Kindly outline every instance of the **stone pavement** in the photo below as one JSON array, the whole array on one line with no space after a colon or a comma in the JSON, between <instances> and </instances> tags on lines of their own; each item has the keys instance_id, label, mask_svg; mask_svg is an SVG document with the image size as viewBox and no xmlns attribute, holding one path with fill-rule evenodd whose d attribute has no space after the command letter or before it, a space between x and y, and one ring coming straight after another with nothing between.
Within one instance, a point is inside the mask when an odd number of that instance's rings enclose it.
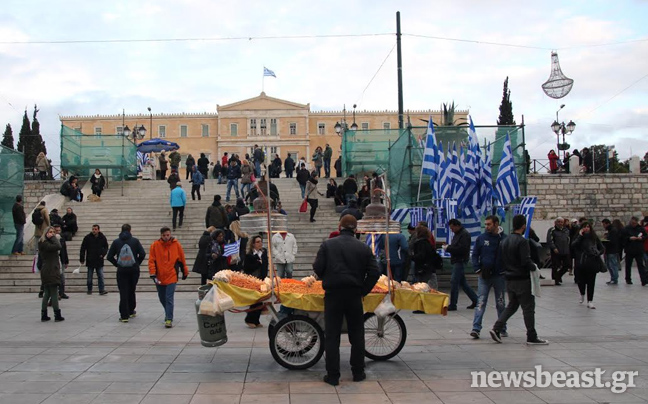
<instances>
[{"instance_id":1,"label":"stone pavement","mask_svg":"<svg viewBox=\"0 0 648 404\"><path fill-rule=\"evenodd\" d=\"M199 343L194 307L196 293L176 294L175 328L168 330L162 326L163 312L154 293L138 294L138 316L128 324L118 323L118 295L114 292L106 296L75 294L61 304L65 322L40 323L40 301L35 294L0 294L0 403L92 404L111 403L175 404L238 403L448 403L644 403L648 401L648 325L646 319L648 287L622 285L611 287L604 284L605 277L599 277L595 298L597 310L590 310L579 304L576 285L567 283L559 287L544 287L536 310L538 334L552 343L548 346L529 347L524 344L525 336L521 312L514 316L509 327L510 336L500 346L488 338L487 331L496 318L492 301L487 310L482 340L470 340L472 311L464 308L469 302L461 295L460 310L445 317L402 313L408 329L407 344L399 356L387 362L367 362L367 382L350 383L349 348L343 337L342 382L337 388L322 383L324 359L308 371L289 371L276 364L269 351L267 329L249 330L244 326L241 314L227 314L229 342L220 348L204 348ZM616 370L638 370L637 386L621 394L612 394L609 389L503 388L471 388L472 370L533 370L534 365L542 365L544 370L589 370L600 366L608 375Z\"/></svg>"}]
</instances>

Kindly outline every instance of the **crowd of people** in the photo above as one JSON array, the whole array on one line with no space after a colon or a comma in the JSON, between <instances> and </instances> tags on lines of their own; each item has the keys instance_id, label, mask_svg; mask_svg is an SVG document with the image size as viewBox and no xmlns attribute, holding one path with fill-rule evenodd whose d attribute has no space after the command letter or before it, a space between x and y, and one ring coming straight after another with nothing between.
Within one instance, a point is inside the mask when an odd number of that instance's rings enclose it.
<instances>
[{"instance_id":1,"label":"crowd of people","mask_svg":"<svg viewBox=\"0 0 648 404\"><path fill-rule=\"evenodd\" d=\"M593 173L594 168L593 163L593 156L589 148L585 147L580 152L578 149L574 149L571 154L567 150L561 160L560 156L553 149L549 151L548 155L549 163L549 170L551 174L556 174L560 172L565 173L570 173L570 161L572 156L578 156L578 165L577 172L589 174Z\"/></svg>"}]
</instances>

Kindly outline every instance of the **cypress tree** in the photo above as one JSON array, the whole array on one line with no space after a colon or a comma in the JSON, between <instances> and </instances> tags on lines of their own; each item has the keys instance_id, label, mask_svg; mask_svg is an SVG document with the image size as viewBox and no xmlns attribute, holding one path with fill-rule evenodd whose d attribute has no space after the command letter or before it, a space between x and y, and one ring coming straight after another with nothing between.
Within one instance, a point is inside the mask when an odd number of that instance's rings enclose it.
<instances>
[{"instance_id":1,"label":"cypress tree","mask_svg":"<svg viewBox=\"0 0 648 404\"><path fill-rule=\"evenodd\" d=\"M32 152L31 141L32 138L31 133L31 125L29 119L27 115L27 110L25 110L23 118L23 122L19 134L19 138L17 146L17 150L25 155L24 162L26 168L31 168L35 166L35 161L36 155L32 156Z\"/></svg>"},{"instance_id":2,"label":"cypress tree","mask_svg":"<svg viewBox=\"0 0 648 404\"><path fill-rule=\"evenodd\" d=\"M497 125L516 125L512 109L512 104L510 100L510 90L508 87L508 75L504 81L503 90L503 96L501 104L499 108L500 113L497 121Z\"/></svg>"},{"instance_id":3,"label":"cypress tree","mask_svg":"<svg viewBox=\"0 0 648 404\"><path fill-rule=\"evenodd\" d=\"M14 149L14 143L13 132L10 124L7 124L6 127L5 131L3 135L3 139L1 143L4 146L11 149Z\"/></svg>"}]
</instances>

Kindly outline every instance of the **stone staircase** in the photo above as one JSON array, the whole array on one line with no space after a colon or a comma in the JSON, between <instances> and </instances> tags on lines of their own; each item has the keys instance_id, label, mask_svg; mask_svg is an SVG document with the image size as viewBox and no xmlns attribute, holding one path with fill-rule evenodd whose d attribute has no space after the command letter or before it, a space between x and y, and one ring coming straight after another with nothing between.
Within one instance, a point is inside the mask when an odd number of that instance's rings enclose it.
<instances>
[{"instance_id":1,"label":"stone staircase","mask_svg":"<svg viewBox=\"0 0 648 404\"><path fill-rule=\"evenodd\" d=\"M132 227L132 234L139 239L147 252L152 242L159 238L159 229L164 226L171 226L171 209L169 205L169 187L166 181L131 181L125 183L123 198L120 183L112 182L102 195L102 201L97 203L87 202L71 204L78 218L79 231L75 238L67 243L70 263L66 273L66 292L85 292L86 274L85 267L81 267L81 274L71 274L79 265L80 245L84 236L89 233L93 224L99 224L110 243L118 236L122 224L129 223ZM335 212L333 200L320 197L315 223L310 223L308 214L301 214L297 212L302 200L299 186L295 179L280 178L273 181L278 187L283 206L288 213L289 229L297 239L299 251L294 268L294 276L300 278L310 274L314 258L321 243L337 226L339 214ZM188 195L184 224L173 233L183 246L190 271L197 253L197 243L204 229L205 213L215 194L220 194L225 199L226 185L210 179L206 181L206 187L201 201L192 201L190 195L190 184L183 179L182 184ZM33 255L0 257L0 292L35 292L40 288L40 276L31 273ZM106 261L105 271L106 289L110 292L117 292L115 268ZM144 260L138 291L154 291L154 284L147 279L148 260ZM192 272L187 280L179 282L178 289L184 291L194 290L199 286L200 276ZM319 190L325 192L325 181L320 181ZM232 203L236 200L233 193Z\"/></svg>"}]
</instances>

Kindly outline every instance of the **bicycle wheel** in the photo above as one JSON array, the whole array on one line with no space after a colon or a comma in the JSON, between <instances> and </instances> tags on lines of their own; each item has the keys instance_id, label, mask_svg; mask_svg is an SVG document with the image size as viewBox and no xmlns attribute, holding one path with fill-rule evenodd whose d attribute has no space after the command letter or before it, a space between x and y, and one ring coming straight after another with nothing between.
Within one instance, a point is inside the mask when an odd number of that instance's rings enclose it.
<instances>
[{"instance_id":1,"label":"bicycle wheel","mask_svg":"<svg viewBox=\"0 0 648 404\"><path fill-rule=\"evenodd\" d=\"M288 369L295 370L306 369L312 366L319 361L324 352L324 336L323 331L319 325L313 320L304 316L290 316L281 320L274 326L270 336L269 344L271 353L276 362Z\"/></svg>"},{"instance_id":2,"label":"bicycle wheel","mask_svg":"<svg viewBox=\"0 0 648 404\"><path fill-rule=\"evenodd\" d=\"M405 344L407 335L405 324L401 317L397 314L393 314L381 320L373 313L365 313L364 317L365 339L365 356L376 361L385 361L395 356L401 351Z\"/></svg>"}]
</instances>

